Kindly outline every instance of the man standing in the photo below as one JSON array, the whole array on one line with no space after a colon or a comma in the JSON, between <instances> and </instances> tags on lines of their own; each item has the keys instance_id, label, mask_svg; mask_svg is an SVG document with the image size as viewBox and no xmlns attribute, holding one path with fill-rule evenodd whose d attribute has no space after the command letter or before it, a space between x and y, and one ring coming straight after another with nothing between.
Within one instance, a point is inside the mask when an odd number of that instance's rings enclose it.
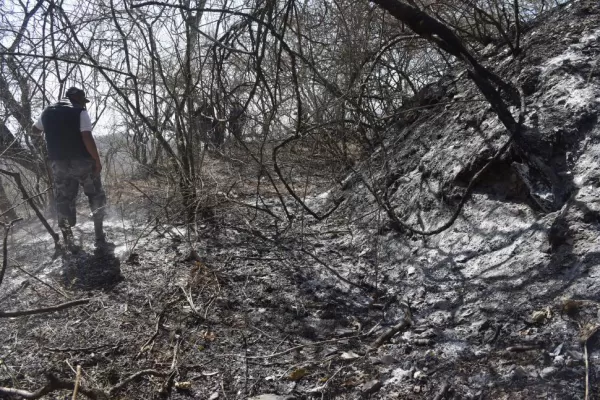
<instances>
[{"instance_id":1,"label":"man standing","mask_svg":"<svg viewBox=\"0 0 600 400\"><path fill-rule=\"evenodd\" d=\"M66 98L46 108L41 115L33 128L34 134L45 133L46 146L54 180L54 188L58 219L58 223L67 247L72 250L77 250L71 228L76 224L76 200L80 184L88 198L94 222L96 242L96 246L106 245L106 239L103 230L103 222L106 202L106 198L101 182L100 174L102 167L95 141L92 135L92 127L89 115L85 107L88 102L82 89L71 87L66 91Z\"/></svg>"}]
</instances>

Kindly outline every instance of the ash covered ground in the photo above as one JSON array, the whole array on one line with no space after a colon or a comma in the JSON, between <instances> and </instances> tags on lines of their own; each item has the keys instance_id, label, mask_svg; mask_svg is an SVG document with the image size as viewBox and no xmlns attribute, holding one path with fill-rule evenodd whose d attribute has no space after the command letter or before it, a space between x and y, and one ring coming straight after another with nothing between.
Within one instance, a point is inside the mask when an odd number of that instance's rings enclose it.
<instances>
[{"instance_id":1,"label":"ash covered ground","mask_svg":"<svg viewBox=\"0 0 600 400\"><path fill-rule=\"evenodd\" d=\"M600 123L600 5L583 0L553 11L523 37L524 55L513 59L505 49L487 48L488 64L523 87L527 101L526 124L531 141L558 178L553 182L545 181L516 156L506 156L483 177L456 222L444 232L429 237L395 231L362 182L310 193L310 206L328 208L333 199L344 198L341 207L324 221L302 223L274 237L269 220L249 219L232 207L218 211L219 224L202 224L192 236L180 227L153 224L142 211L114 207L107 230L116 247L112 253L96 253L85 241L83 254L52 259L52 243L33 219L15 227L9 242L9 268L0 292L1 311L29 309L89 298L89 303L56 312L0 319L0 385L34 391L46 385L48 372L61 381L73 382L77 364L83 368L82 386L121 399L341 398L460 399L584 399L587 374L594 397L598 395L599 346L594 334L600 325ZM432 87L428 106L412 110L411 122L357 169L362 172L392 170L395 181L388 183L380 171L369 177L374 185L394 185L394 209L410 225L426 231L441 225L451 216L469 179L507 138L505 130L464 74L459 73ZM91 238L91 224L83 219L77 235ZM54 392L46 398L65 398L69 391ZM399 331L389 339L381 336L395 328ZM239 201L250 195L239 192Z\"/></svg>"}]
</instances>

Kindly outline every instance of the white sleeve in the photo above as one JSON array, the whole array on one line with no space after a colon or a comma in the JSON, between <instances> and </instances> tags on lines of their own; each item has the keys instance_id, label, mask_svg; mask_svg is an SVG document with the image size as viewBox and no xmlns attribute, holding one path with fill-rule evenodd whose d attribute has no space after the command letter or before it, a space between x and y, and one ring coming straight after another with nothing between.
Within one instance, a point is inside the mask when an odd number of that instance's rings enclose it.
<instances>
[{"instance_id":1,"label":"white sleeve","mask_svg":"<svg viewBox=\"0 0 600 400\"><path fill-rule=\"evenodd\" d=\"M41 131L45 130L44 129L41 114L40 117L39 117L34 125L35 127Z\"/></svg>"},{"instance_id":2,"label":"white sleeve","mask_svg":"<svg viewBox=\"0 0 600 400\"><path fill-rule=\"evenodd\" d=\"M80 114L80 130L81 132L88 131L92 132L92 125L90 117L87 111L88 110L83 110Z\"/></svg>"}]
</instances>

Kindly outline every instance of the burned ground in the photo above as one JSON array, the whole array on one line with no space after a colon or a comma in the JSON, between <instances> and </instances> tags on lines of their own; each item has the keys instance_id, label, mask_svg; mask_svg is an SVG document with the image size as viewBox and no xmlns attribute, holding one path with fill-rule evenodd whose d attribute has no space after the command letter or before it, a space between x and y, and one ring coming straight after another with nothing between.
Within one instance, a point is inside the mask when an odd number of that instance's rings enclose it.
<instances>
[{"instance_id":1,"label":"burned ground","mask_svg":"<svg viewBox=\"0 0 600 400\"><path fill-rule=\"evenodd\" d=\"M191 237L178 227L148 222L141 197L126 208L115 209L108 229L117 246L113 254L96 254L88 246L82 255L51 260L52 246L33 220L16 227L10 242L10 266L0 296L3 311L28 309L89 297L89 303L54 313L1 319L0 386L36 390L44 385L47 373L72 383L77 365L82 366L84 388L101 390L121 399L248 398L273 393L272 398L391 398L414 399L450 398L529 399L535 398L584 399L587 358L593 396L597 396L599 348L592 333L600 326L598 308L600 300L600 168L600 64L600 7L592 1L579 1L554 11L532 27L524 38L522 55L515 59L500 48L486 63L522 86L527 96L526 127L536 154L555 172L558 182L544 182L529 164L510 152L482 178L457 221L439 236L423 237L395 231L361 180L321 193L317 189L309 195L310 206L327 208L333 199L345 198L336 213L320 223L307 219L285 231L263 216L251 220L247 211L231 204L218 210L219 224L206 223ZM441 83L442 93L422 107L412 108L408 120L368 159L355 167L377 187L391 188L394 209L409 225L428 230L443 224L453 212L471 178L508 136L464 74L458 73ZM371 345L385 332L409 317L412 323L379 347ZM120 386L138 371L153 371ZM242 190L236 196L240 203L252 197ZM64 398L67 392L55 392L47 398ZM90 235L89 222L79 233ZM344 283L332 270L353 283Z\"/></svg>"}]
</instances>

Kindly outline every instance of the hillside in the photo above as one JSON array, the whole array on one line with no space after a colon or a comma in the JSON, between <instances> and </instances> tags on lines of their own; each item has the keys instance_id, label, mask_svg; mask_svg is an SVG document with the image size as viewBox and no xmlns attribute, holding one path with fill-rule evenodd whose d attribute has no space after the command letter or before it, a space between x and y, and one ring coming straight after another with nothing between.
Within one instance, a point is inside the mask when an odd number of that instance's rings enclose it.
<instances>
[{"instance_id":1,"label":"hillside","mask_svg":"<svg viewBox=\"0 0 600 400\"><path fill-rule=\"evenodd\" d=\"M192 240L180 227L156 224L144 213L147 199L123 196L126 206L114 206L108 229L116 245L115 254L97 254L87 247L82 255L51 259L51 240L33 220L20 227L10 240L11 265L0 291L1 311L30 309L82 299L87 302L52 313L0 319L0 386L35 391L43 387L55 390L44 398L65 398L74 383L76 365L83 367L82 393L90 398L141 399L360 399L585 399L587 375L590 398L598 397L600 350L595 334L600 326L600 189L600 3L581 0L559 8L535 22L523 36L523 54L513 58L506 49L489 46L481 52L486 65L522 88L525 95L524 133L533 156L527 160L514 148L504 153L482 174L476 175L510 137L462 69L423 90L398 117L397 127L369 158L356 165L343 184L322 193L309 193L307 203L324 211L343 198L340 207L324 221L299 225L276 236L268 236L260 218L250 221L231 205L225 206L219 226L201 225ZM422 235L393 223L376 201L386 191L395 213L406 226L430 232L451 219L466 189L477 175L472 192L454 223L437 235ZM0 398L25 398L24 393L0 391ZM81 224L78 233L90 233L90 222Z\"/></svg>"}]
</instances>

